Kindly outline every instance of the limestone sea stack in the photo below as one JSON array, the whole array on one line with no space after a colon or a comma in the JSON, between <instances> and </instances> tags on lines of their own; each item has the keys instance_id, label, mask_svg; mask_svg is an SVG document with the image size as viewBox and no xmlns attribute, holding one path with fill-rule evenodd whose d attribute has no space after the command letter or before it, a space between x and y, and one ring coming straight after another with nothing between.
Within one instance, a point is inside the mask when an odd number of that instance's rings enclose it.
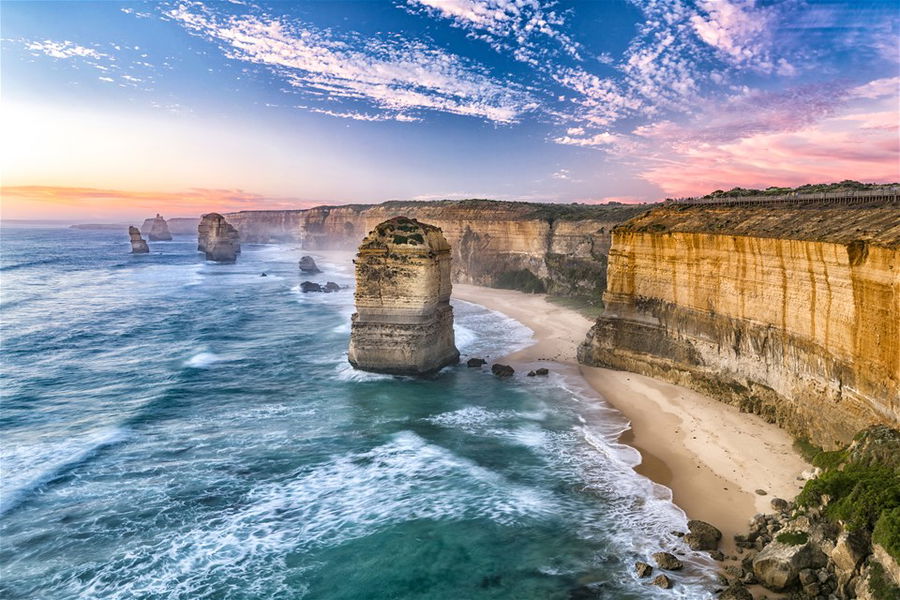
<instances>
[{"instance_id":1,"label":"limestone sea stack","mask_svg":"<svg viewBox=\"0 0 900 600\"><path fill-rule=\"evenodd\" d=\"M318 267L314 260L312 256L302 256L299 262L299 269L304 273L320 273L321 271Z\"/></svg>"},{"instance_id":2,"label":"limestone sea stack","mask_svg":"<svg viewBox=\"0 0 900 600\"><path fill-rule=\"evenodd\" d=\"M235 262L240 250L239 232L232 225L228 223L222 215L217 213L210 213L203 216L198 227L198 251L205 252L207 260L218 262Z\"/></svg>"},{"instance_id":3,"label":"limestone sea stack","mask_svg":"<svg viewBox=\"0 0 900 600\"><path fill-rule=\"evenodd\" d=\"M356 259L356 312L352 317L351 336L348 360L354 367L363 370L390 374L421 375L432 373L447 365L458 362L459 353L455 345L452 308L449 303L452 288L450 278L451 249L439 228L404 217L395 217L380 224L362 241Z\"/></svg>"},{"instance_id":4,"label":"limestone sea stack","mask_svg":"<svg viewBox=\"0 0 900 600\"><path fill-rule=\"evenodd\" d=\"M138 254L149 253L149 248L147 243L141 236L140 230L134 226L130 226L129 229L130 240L133 254Z\"/></svg>"},{"instance_id":5,"label":"limestone sea stack","mask_svg":"<svg viewBox=\"0 0 900 600\"><path fill-rule=\"evenodd\" d=\"M141 230L147 237L149 241L170 241L173 239L165 219L158 213L154 218L146 219L143 224Z\"/></svg>"}]
</instances>

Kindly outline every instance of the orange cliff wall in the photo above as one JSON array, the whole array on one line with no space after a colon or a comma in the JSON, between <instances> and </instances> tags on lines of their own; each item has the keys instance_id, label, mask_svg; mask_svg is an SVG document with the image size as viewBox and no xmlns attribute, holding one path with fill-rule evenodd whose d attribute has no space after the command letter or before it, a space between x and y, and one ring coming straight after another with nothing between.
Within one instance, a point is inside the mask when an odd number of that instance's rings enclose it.
<instances>
[{"instance_id":1,"label":"orange cliff wall","mask_svg":"<svg viewBox=\"0 0 900 600\"><path fill-rule=\"evenodd\" d=\"M900 206L846 209L728 208L657 209L614 230L604 311L578 352L581 362L645 373L697 389L761 415L794 433L827 447L846 442L860 429L872 423L900 424Z\"/></svg>"}]
</instances>

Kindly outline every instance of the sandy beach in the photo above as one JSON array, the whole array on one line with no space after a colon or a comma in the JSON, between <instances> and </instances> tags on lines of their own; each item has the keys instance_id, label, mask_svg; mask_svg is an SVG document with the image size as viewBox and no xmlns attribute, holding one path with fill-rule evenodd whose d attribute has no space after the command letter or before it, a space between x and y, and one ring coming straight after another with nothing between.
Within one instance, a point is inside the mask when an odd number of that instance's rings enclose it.
<instances>
[{"instance_id":1,"label":"sandy beach","mask_svg":"<svg viewBox=\"0 0 900 600\"><path fill-rule=\"evenodd\" d=\"M542 295L456 284L453 289L454 298L479 304L520 321L535 332L535 344L501 359L521 371L541 366L539 361L555 361L554 369L568 375L582 376L598 396L622 412L631 421L631 429L622 434L620 441L639 449L643 461L636 470L654 481L671 489L675 503L691 518L711 522L723 531L723 551L733 553L733 534L746 532L748 520L757 512L771 512L770 502L773 497L793 499L803 483L797 477L809 466L792 447L793 440L786 432L754 415L743 413L732 407L682 387L631 373L577 365L576 349L593 323L576 311L551 303Z\"/></svg>"}]
</instances>

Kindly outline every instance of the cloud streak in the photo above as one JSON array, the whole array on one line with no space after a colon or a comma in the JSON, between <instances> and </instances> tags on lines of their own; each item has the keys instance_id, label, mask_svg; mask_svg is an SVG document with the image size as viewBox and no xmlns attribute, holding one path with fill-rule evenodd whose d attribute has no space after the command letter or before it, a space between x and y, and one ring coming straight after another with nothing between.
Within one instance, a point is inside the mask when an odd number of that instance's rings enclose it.
<instances>
[{"instance_id":1,"label":"cloud streak","mask_svg":"<svg viewBox=\"0 0 900 600\"><path fill-rule=\"evenodd\" d=\"M364 101L374 107L395 112L426 110L475 117L499 124L514 123L536 106L522 87L497 81L476 65L444 50L400 37L360 39L352 35L342 36L295 21L288 22L271 17L248 14L226 16L217 14L209 7L199 3L181 3L167 15L193 33L218 44L228 58L266 66L282 76L296 89L337 99Z\"/></svg>"}]
</instances>

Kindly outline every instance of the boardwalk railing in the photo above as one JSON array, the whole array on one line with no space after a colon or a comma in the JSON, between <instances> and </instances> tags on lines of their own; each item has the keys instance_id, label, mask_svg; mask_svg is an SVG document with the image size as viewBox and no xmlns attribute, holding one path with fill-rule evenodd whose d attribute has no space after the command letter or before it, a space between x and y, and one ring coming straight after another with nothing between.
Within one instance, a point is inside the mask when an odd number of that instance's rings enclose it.
<instances>
[{"instance_id":1,"label":"boardwalk railing","mask_svg":"<svg viewBox=\"0 0 900 600\"><path fill-rule=\"evenodd\" d=\"M821 203L841 205L861 204L886 201L900 203L900 186L894 186L889 188L843 192L828 192L808 194L793 193L781 195L761 195L737 197L726 197L708 198L694 197L671 199L666 199L665 204L672 205L734 205L739 206L764 204L783 205L798 205L812 203Z\"/></svg>"}]
</instances>

